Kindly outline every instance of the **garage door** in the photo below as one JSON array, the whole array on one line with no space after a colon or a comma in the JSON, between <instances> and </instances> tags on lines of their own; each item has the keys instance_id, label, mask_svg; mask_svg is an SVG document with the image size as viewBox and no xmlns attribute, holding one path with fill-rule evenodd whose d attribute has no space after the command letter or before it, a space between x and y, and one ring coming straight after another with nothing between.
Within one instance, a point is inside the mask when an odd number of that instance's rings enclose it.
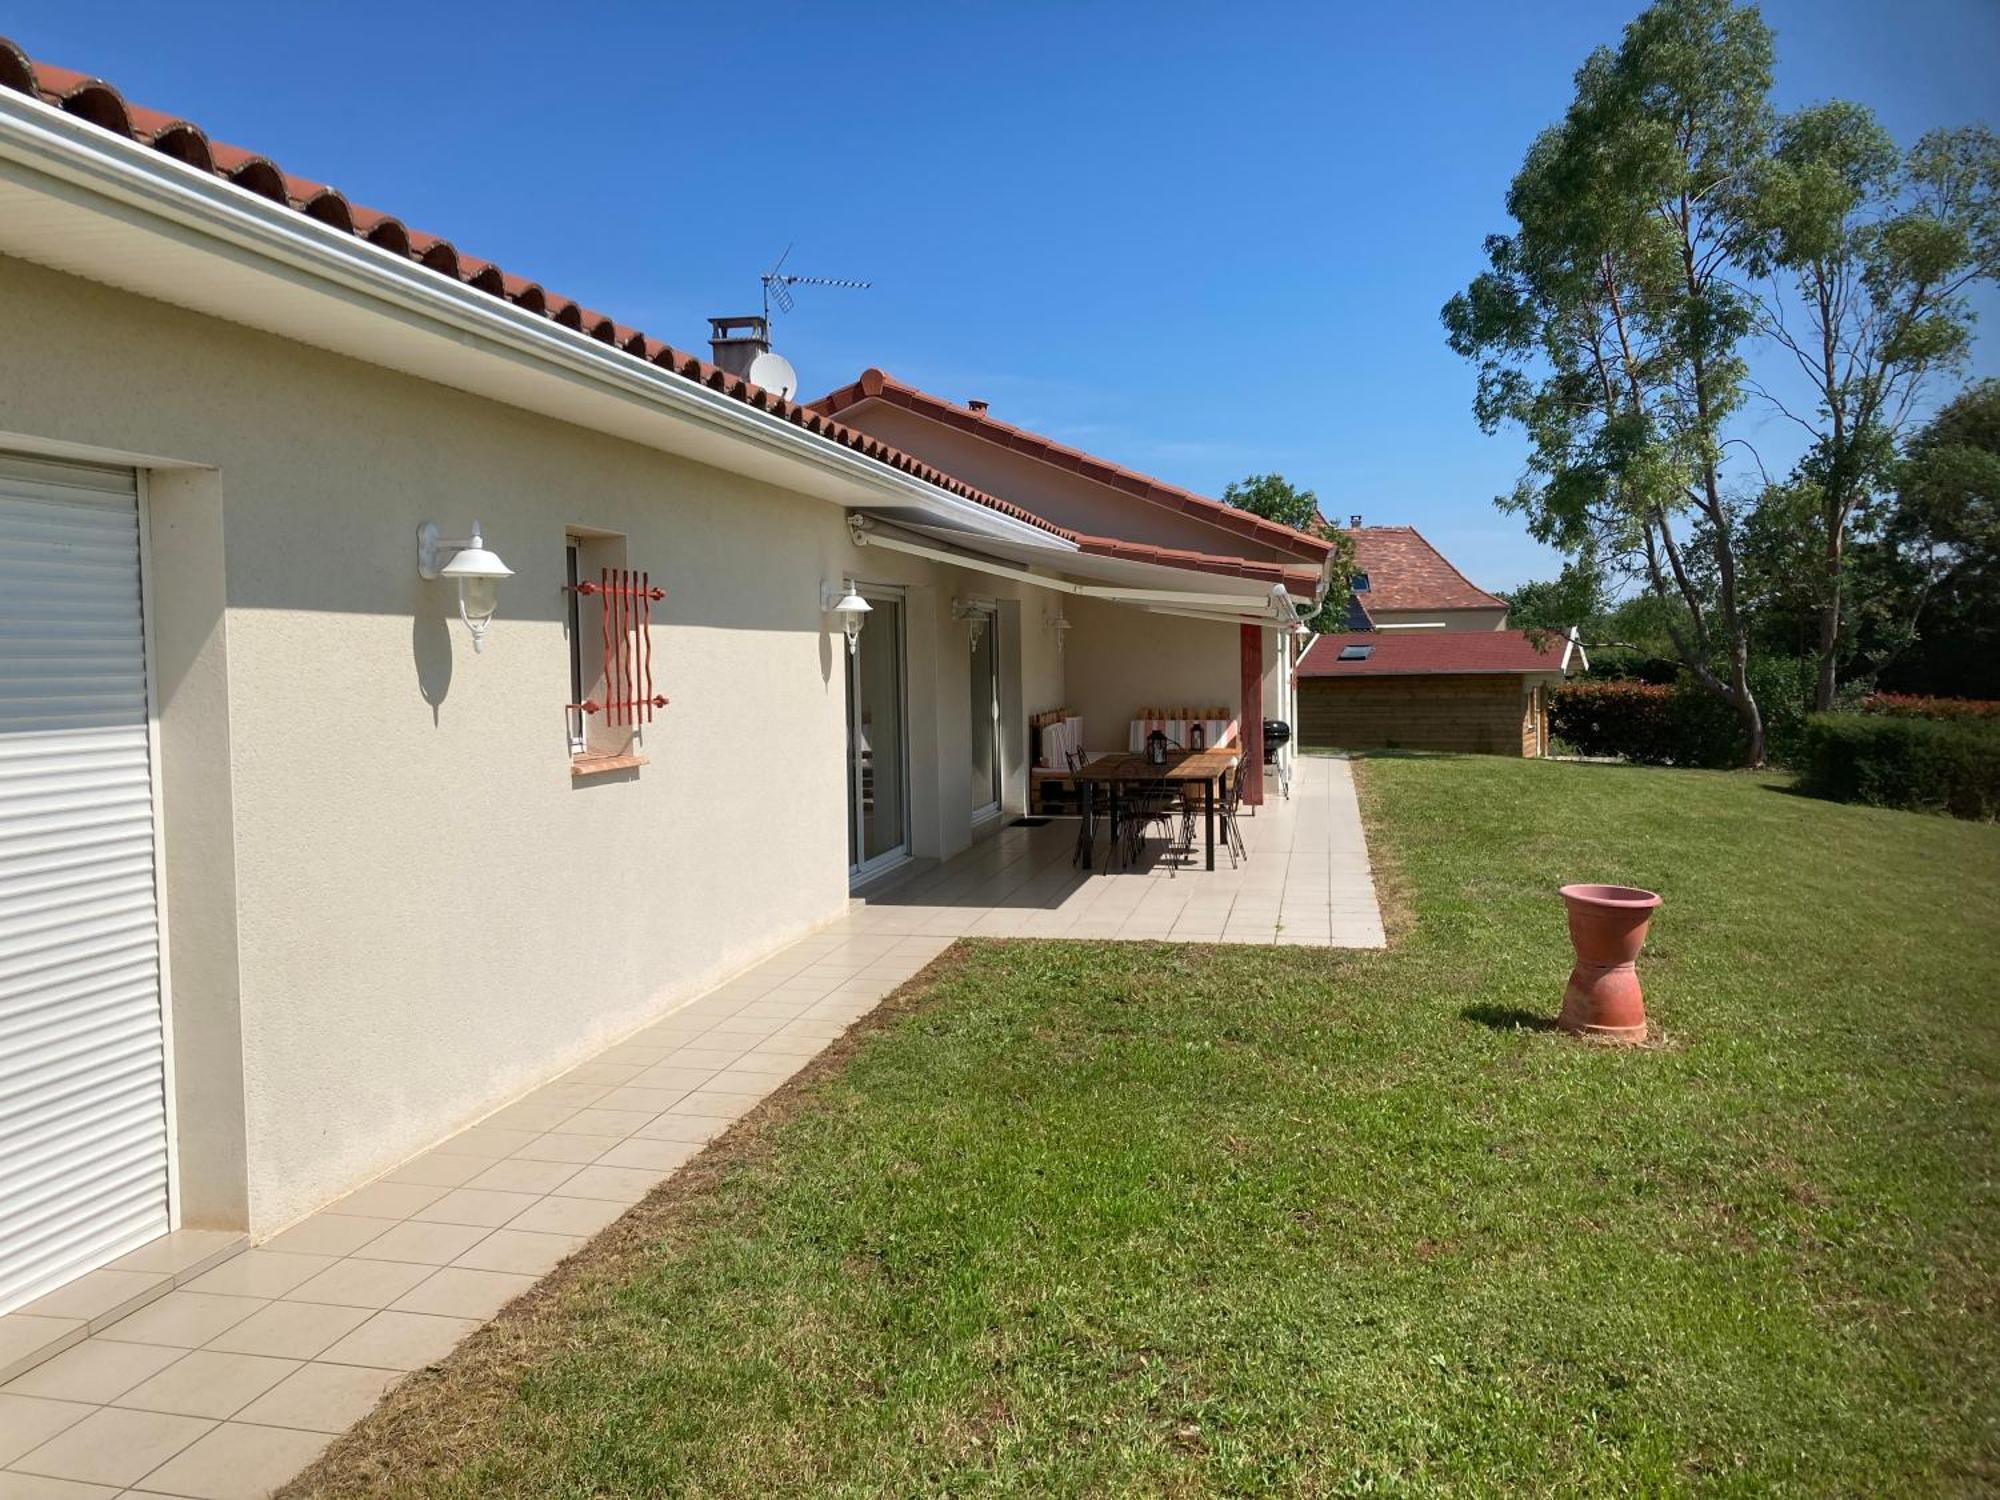
<instances>
[{"instance_id":1,"label":"garage door","mask_svg":"<svg viewBox=\"0 0 2000 1500\"><path fill-rule=\"evenodd\" d=\"M0 1311L14 1307L168 1230L169 1208L165 1062L136 484L133 473L0 456Z\"/></svg>"}]
</instances>

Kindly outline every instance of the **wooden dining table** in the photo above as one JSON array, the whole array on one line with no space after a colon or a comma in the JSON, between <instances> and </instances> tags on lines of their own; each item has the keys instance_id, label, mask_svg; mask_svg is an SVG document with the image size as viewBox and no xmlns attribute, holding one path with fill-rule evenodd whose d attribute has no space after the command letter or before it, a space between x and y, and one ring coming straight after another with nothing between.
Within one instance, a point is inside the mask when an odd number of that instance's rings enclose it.
<instances>
[{"instance_id":1,"label":"wooden dining table","mask_svg":"<svg viewBox=\"0 0 2000 1500\"><path fill-rule=\"evenodd\" d=\"M1216 803L1224 780L1240 766L1241 754L1236 748L1195 751L1169 750L1165 765L1153 764L1144 753L1123 753L1101 756L1084 763L1072 776L1079 788L1082 814L1087 821L1093 813L1096 785L1103 784L1108 790L1112 827L1116 827L1121 785L1148 782L1168 782L1180 785L1184 796L1194 785L1201 785L1205 814L1205 867L1215 870ZM1091 869L1091 847L1085 845L1081 867Z\"/></svg>"}]
</instances>

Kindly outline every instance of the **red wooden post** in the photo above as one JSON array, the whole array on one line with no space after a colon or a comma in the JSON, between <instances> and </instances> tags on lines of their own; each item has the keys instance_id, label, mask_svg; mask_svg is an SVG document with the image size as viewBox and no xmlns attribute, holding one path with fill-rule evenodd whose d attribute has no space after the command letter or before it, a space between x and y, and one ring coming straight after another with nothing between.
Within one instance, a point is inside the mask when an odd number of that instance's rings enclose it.
<instances>
[{"instance_id":1,"label":"red wooden post","mask_svg":"<svg viewBox=\"0 0 2000 1500\"><path fill-rule=\"evenodd\" d=\"M1244 623L1241 627L1241 690L1240 694L1243 754L1238 774L1242 779L1241 801L1249 805L1261 805L1264 800L1263 753L1263 626Z\"/></svg>"}]
</instances>

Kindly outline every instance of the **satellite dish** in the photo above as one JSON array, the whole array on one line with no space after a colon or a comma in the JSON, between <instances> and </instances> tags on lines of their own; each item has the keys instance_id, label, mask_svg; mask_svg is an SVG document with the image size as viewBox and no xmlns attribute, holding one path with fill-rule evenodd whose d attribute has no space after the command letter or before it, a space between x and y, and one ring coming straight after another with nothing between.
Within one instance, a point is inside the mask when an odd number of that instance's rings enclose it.
<instances>
[{"instance_id":1,"label":"satellite dish","mask_svg":"<svg viewBox=\"0 0 2000 1500\"><path fill-rule=\"evenodd\" d=\"M766 350L755 356L748 367L747 378L751 383L773 392L788 400L793 398L798 388L798 377L791 363L781 355Z\"/></svg>"}]
</instances>

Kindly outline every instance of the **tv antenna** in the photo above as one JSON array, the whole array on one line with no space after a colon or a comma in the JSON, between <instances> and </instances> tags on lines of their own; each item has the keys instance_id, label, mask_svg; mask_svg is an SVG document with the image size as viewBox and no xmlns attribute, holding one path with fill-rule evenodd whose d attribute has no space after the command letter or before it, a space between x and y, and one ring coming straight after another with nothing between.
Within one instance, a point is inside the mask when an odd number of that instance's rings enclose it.
<instances>
[{"instance_id":1,"label":"tv antenna","mask_svg":"<svg viewBox=\"0 0 2000 1500\"><path fill-rule=\"evenodd\" d=\"M771 269L761 275L764 317L768 322L774 302L781 312L790 313L795 306L790 288L803 285L862 290L871 289L872 281L812 276L784 272L782 268L793 246L789 244Z\"/></svg>"}]
</instances>

